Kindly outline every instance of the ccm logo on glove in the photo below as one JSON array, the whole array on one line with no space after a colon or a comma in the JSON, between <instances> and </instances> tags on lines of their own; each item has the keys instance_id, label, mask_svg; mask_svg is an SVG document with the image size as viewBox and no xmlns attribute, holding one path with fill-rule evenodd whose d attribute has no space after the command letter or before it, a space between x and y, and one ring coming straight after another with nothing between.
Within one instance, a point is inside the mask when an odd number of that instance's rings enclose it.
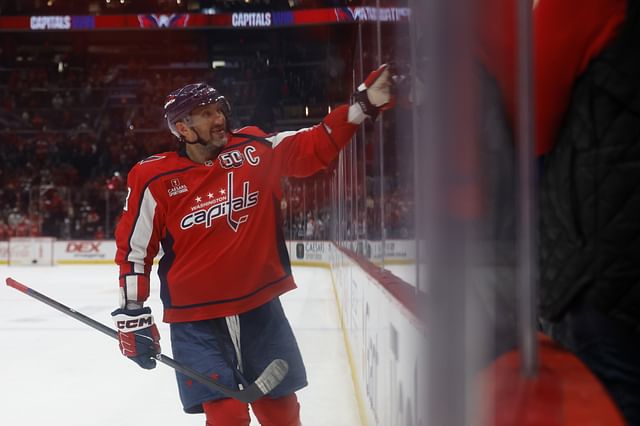
<instances>
[{"instance_id":1,"label":"ccm logo on glove","mask_svg":"<svg viewBox=\"0 0 640 426\"><path fill-rule=\"evenodd\" d=\"M128 331L134 330L153 325L154 321L152 316L149 316L145 318L138 318L127 320L117 320L116 325L119 330Z\"/></svg>"},{"instance_id":2,"label":"ccm logo on glove","mask_svg":"<svg viewBox=\"0 0 640 426\"><path fill-rule=\"evenodd\" d=\"M125 313L123 309L112 312L114 322L119 331L126 332L133 332L152 326L154 323L154 319L151 313L145 309L137 310L131 310Z\"/></svg>"},{"instance_id":3,"label":"ccm logo on glove","mask_svg":"<svg viewBox=\"0 0 640 426\"><path fill-rule=\"evenodd\" d=\"M156 354L160 353L159 334L149 307L135 309L127 309L121 308L112 312L112 316L115 324L118 329L118 336L120 349L123 354L135 362L143 368L150 369L155 367L156 362L153 358Z\"/></svg>"}]
</instances>

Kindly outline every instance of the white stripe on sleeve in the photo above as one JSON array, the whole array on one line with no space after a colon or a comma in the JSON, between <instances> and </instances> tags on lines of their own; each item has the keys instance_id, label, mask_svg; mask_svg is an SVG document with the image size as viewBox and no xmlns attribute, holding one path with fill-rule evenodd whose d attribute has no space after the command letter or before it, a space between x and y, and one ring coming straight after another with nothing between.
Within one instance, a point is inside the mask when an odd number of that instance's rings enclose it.
<instances>
[{"instance_id":1,"label":"white stripe on sleeve","mask_svg":"<svg viewBox=\"0 0 640 426\"><path fill-rule=\"evenodd\" d=\"M279 144L285 139L288 137L304 132L311 130L313 128L309 127L311 128L306 128L300 129L296 131L286 131L277 133L269 137L265 138L267 140L272 143L272 148L274 148Z\"/></svg>"},{"instance_id":2,"label":"white stripe on sleeve","mask_svg":"<svg viewBox=\"0 0 640 426\"><path fill-rule=\"evenodd\" d=\"M144 259L146 256L149 243L151 239L153 228L153 223L157 202L153 197L148 186L143 195L142 202L140 208L140 212L134 227L130 242L131 251L126 259L134 264L134 273L144 273Z\"/></svg>"}]
</instances>

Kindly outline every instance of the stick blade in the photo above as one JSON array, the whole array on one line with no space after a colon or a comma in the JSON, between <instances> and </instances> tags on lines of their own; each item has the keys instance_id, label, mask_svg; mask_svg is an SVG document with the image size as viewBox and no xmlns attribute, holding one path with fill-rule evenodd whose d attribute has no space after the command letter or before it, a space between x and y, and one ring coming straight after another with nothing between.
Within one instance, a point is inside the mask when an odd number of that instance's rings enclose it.
<instances>
[{"instance_id":1,"label":"stick blade","mask_svg":"<svg viewBox=\"0 0 640 426\"><path fill-rule=\"evenodd\" d=\"M288 372L288 366L287 362L281 359L275 359L267 366L260 376L256 379L255 383L265 396L267 394L278 385L280 384Z\"/></svg>"},{"instance_id":2,"label":"stick blade","mask_svg":"<svg viewBox=\"0 0 640 426\"><path fill-rule=\"evenodd\" d=\"M243 390L231 393L228 394L234 398L247 403L251 403L265 396L281 383L288 371L288 366L287 362L281 359L275 359L269 364L255 382Z\"/></svg>"}]
</instances>

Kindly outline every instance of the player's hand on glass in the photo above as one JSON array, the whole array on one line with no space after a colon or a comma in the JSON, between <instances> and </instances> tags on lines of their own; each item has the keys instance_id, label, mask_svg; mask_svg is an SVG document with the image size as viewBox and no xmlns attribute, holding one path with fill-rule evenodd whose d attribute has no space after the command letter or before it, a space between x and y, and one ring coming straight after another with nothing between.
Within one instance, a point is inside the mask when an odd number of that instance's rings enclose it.
<instances>
[{"instance_id":1,"label":"player's hand on glass","mask_svg":"<svg viewBox=\"0 0 640 426\"><path fill-rule=\"evenodd\" d=\"M123 354L145 369L153 369L156 365L155 355L161 352L159 341L160 336L149 307L136 309L117 309L111 313L115 324L118 330L118 336L120 349Z\"/></svg>"},{"instance_id":2,"label":"player's hand on glass","mask_svg":"<svg viewBox=\"0 0 640 426\"><path fill-rule=\"evenodd\" d=\"M352 102L360 106L364 115L373 120L375 120L379 112L393 107L395 103L393 71L390 64L384 64L369 74L365 81L359 85L352 98Z\"/></svg>"}]
</instances>

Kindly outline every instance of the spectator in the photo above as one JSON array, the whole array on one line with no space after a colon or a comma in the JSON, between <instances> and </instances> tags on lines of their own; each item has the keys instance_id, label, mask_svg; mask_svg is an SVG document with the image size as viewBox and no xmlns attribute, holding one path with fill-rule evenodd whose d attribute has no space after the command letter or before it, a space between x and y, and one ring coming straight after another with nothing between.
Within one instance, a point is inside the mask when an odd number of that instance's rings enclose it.
<instances>
[{"instance_id":1,"label":"spectator","mask_svg":"<svg viewBox=\"0 0 640 426\"><path fill-rule=\"evenodd\" d=\"M549 89L548 97L541 100L541 106L557 108L568 103L568 107L551 116L559 131L543 128L541 133L550 139L540 141L548 153L544 161L540 193L541 239L541 313L545 331L580 357L602 381L631 425L640 424L640 288L640 185L640 151L637 136L640 129L640 117L635 108L640 100L640 60L637 54L640 44L640 6L638 2L621 0L609 1L600 0L560 2L540 0L536 12L539 17L536 35L544 60L550 62L547 75L541 75L543 85L540 90ZM559 25L570 24L570 32L566 26L559 32ZM567 92L566 102L557 95ZM575 15L578 5L583 13ZM571 75L571 70L578 70L577 75Z\"/></svg>"},{"instance_id":2,"label":"spectator","mask_svg":"<svg viewBox=\"0 0 640 426\"><path fill-rule=\"evenodd\" d=\"M8 224L11 229L16 229L19 224L23 223L24 219L23 215L20 211L18 207L14 207L8 217Z\"/></svg>"},{"instance_id":3,"label":"spectator","mask_svg":"<svg viewBox=\"0 0 640 426\"><path fill-rule=\"evenodd\" d=\"M313 238L315 234L315 222L313 218L313 216L311 212L310 211L307 215L307 219L305 231L305 238L308 239L313 239Z\"/></svg>"},{"instance_id":4,"label":"spectator","mask_svg":"<svg viewBox=\"0 0 640 426\"><path fill-rule=\"evenodd\" d=\"M11 230L8 224L1 218L0 219L0 241L4 241L9 239L12 235L11 234Z\"/></svg>"},{"instance_id":5,"label":"spectator","mask_svg":"<svg viewBox=\"0 0 640 426\"><path fill-rule=\"evenodd\" d=\"M106 236L106 235L102 226L98 226L95 233L93 237L93 239L98 240L104 240Z\"/></svg>"},{"instance_id":6,"label":"spectator","mask_svg":"<svg viewBox=\"0 0 640 426\"><path fill-rule=\"evenodd\" d=\"M640 212L640 154L637 137L640 127L636 106L640 98L640 62L637 53L640 30L639 2L623 0L556 1L539 0L534 8L536 136L535 151L542 163L540 186L540 318L542 329L554 339L577 355L600 378L630 425L640 425L640 342L637 335L640 328L640 229L638 219ZM490 50L483 60L500 85L509 118L515 117L514 50L507 42L516 38L512 37L487 38L493 46L502 45L504 55ZM502 57L507 59L501 62L488 60ZM496 1L502 6L511 3Z\"/></svg>"}]
</instances>

